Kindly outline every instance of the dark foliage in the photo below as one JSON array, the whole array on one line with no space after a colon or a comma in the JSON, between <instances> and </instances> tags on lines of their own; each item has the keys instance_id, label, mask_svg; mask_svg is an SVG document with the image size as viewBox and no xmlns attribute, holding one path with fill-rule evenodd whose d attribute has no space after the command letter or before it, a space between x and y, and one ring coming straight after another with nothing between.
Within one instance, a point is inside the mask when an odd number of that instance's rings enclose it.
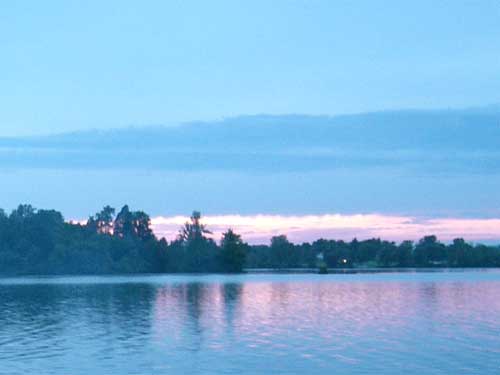
<instances>
[{"instance_id":1,"label":"dark foliage","mask_svg":"<svg viewBox=\"0 0 500 375\"><path fill-rule=\"evenodd\" d=\"M276 269L291 268L315 268L323 265L329 268L373 267L500 267L500 246L473 245L466 242L462 239L455 239L452 243L447 245L438 241L436 236L427 236L421 239L416 245L411 241L404 241L399 244L378 239L371 239L360 241L354 239L350 242L339 240L332 240L320 239L312 243L294 244L288 241L285 236L276 236L271 239L271 246L261 245L250 247L246 259L245 268L272 268Z\"/></svg>"},{"instance_id":2,"label":"dark foliage","mask_svg":"<svg viewBox=\"0 0 500 375\"><path fill-rule=\"evenodd\" d=\"M384 267L500 267L500 248L495 246L473 245L456 238L451 244L445 245L434 236L426 236L415 245L410 241L405 241L400 244L374 239L359 241L355 239L350 242L320 239L312 243L292 244L284 235L272 237L270 245L250 246L243 242L240 236L230 229L223 235L219 245L208 237L210 233L201 222L201 214L195 211L188 222L181 228L178 238L169 243L164 239L157 239L153 233L149 216L141 211L132 211L125 205L116 216L114 208L107 206L100 212L89 218L85 225L65 222L61 214L53 210L37 210L29 205L21 205L8 215L0 208L0 274L98 274L131 273L196 272L240 272L247 268L266 268L365 267L373 266Z\"/></svg>"}]
</instances>

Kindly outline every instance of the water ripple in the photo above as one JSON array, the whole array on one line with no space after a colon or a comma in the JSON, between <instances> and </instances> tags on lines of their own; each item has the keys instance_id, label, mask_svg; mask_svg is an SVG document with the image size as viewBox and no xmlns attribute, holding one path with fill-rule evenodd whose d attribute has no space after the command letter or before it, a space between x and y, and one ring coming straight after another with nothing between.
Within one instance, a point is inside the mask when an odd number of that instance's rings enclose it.
<instances>
[{"instance_id":1,"label":"water ripple","mask_svg":"<svg viewBox=\"0 0 500 375\"><path fill-rule=\"evenodd\" d=\"M419 274L331 275L320 277L314 275L173 276L149 276L109 278L0 279L0 373L19 374L33 373L54 374L161 374L180 373L255 374L270 373L297 374L364 373L405 374L498 374L500 349L500 272L423 273Z\"/></svg>"}]
</instances>

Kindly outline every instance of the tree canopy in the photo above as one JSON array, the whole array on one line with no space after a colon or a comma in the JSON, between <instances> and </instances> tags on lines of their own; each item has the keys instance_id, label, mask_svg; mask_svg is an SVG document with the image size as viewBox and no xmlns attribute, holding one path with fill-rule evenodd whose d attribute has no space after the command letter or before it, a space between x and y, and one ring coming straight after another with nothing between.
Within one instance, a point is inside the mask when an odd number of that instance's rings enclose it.
<instances>
[{"instance_id":1,"label":"tree canopy","mask_svg":"<svg viewBox=\"0 0 500 375\"><path fill-rule=\"evenodd\" d=\"M118 211L107 205L99 212L89 217L86 224L66 222L61 214L54 210L36 209L30 205L20 205L9 214L0 208L0 274L103 274L126 273L201 272L241 272L246 269L257 268L283 269L288 268L316 268L318 264L331 268L360 267L500 267L500 247L468 243L460 237L447 244L441 242L433 235L425 236L415 244L411 241L404 241L399 244L375 238L361 241L355 239L351 241L319 239L311 243L293 244L284 234L272 237L269 245L247 245L239 235L229 228L222 236L220 242L216 243L211 232L203 223L201 213L195 210L188 221L180 229L178 237L170 242L163 238L157 238L152 230L150 217L144 211L133 211L126 205Z\"/></svg>"}]
</instances>

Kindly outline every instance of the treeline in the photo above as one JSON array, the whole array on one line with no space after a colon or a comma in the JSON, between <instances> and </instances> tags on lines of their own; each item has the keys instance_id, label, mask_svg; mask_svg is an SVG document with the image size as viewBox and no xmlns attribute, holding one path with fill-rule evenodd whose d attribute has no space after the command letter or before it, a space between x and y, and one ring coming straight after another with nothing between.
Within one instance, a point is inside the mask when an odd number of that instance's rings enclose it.
<instances>
[{"instance_id":1,"label":"treeline","mask_svg":"<svg viewBox=\"0 0 500 375\"><path fill-rule=\"evenodd\" d=\"M459 238L447 245L440 242L434 235L424 237L416 243L412 241L404 241L399 244L378 239L372 239L360 241L354 239L350 242L339 240L332 240L320 239L312 243L294 244L288 241L286 236L278 236L271 238L271 245L251 246L247 255L246 267L253 268L312 268L324 266L330 268L379 267L500 267L500 246L473 245Z\"/></svg>"},{"instance_id":2,"label":"treeline","mask_svg":"<svg viewBox=\"0 0 500 375\"><path fill-rule=\"evenodd\" d=\"M500 267L500 247L470 244L459 238L447 245L439 242L435 236L427 236L416 243L405 241L399 244L378 239L359 241L355 239L350 242L320 239L312 243L293 244L284 236L273 236L270 245L251 246L243 242L240 236L230 229L225 232L218 243L211 239L209 230L202 224L200 212L194 212L189 221L180 230L176 239L170 242L156 237L152 231L150 217L142 211L131 211L126 204L118 213L109 206L89 218L85 224L65 222L61 213L53 210L37 210L29 205L21 205L9 214L0 209L0 274L99 274L132 273L203 272L240 272L246 268L264 268L281 269L285 268L392 267Z\"/></svg>"},{"instance_id":3,"label":"treeline","mask_svg":"<svg viewBox=\"0 0 500 375\"><path fill-rule=\"evenodd\" d=\"M131 211L126 204L115 216L115 209L108 206L82 224L65 222L61 213L53 210L37 210L29 205L21 205L8 215L0 209L0 274L98 274L131 273L196 272L241 272L243 268L248 246L242 242L241 237L229 229L218 244L208 237L209 232L200 222L200 213L194 212L190 221L182 227L177 238L169 243L164 239L157 239L152 231L150 217L142 211Z\"/></svg>"}]
</instances>

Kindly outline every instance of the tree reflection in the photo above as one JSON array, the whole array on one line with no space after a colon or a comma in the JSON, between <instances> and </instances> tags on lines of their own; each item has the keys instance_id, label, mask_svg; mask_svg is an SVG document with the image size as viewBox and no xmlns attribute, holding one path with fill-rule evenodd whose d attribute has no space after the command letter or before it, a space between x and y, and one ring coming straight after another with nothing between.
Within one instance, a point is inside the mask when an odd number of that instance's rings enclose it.
<instances>
[{"instance_id":1,"label":"tree reflection","mask_svg":"<svg viewBox=\"0 0 500 375\"><path fill-rule=\"evenodd\" d=\"M220 292L222 296L223 305L226 327L228 332L232 332L235 327L235 319L239 314L239 308L240 308L243 290L243 285L240 283L225 283L220 285Z\"/></svg>"}]
</instances>

